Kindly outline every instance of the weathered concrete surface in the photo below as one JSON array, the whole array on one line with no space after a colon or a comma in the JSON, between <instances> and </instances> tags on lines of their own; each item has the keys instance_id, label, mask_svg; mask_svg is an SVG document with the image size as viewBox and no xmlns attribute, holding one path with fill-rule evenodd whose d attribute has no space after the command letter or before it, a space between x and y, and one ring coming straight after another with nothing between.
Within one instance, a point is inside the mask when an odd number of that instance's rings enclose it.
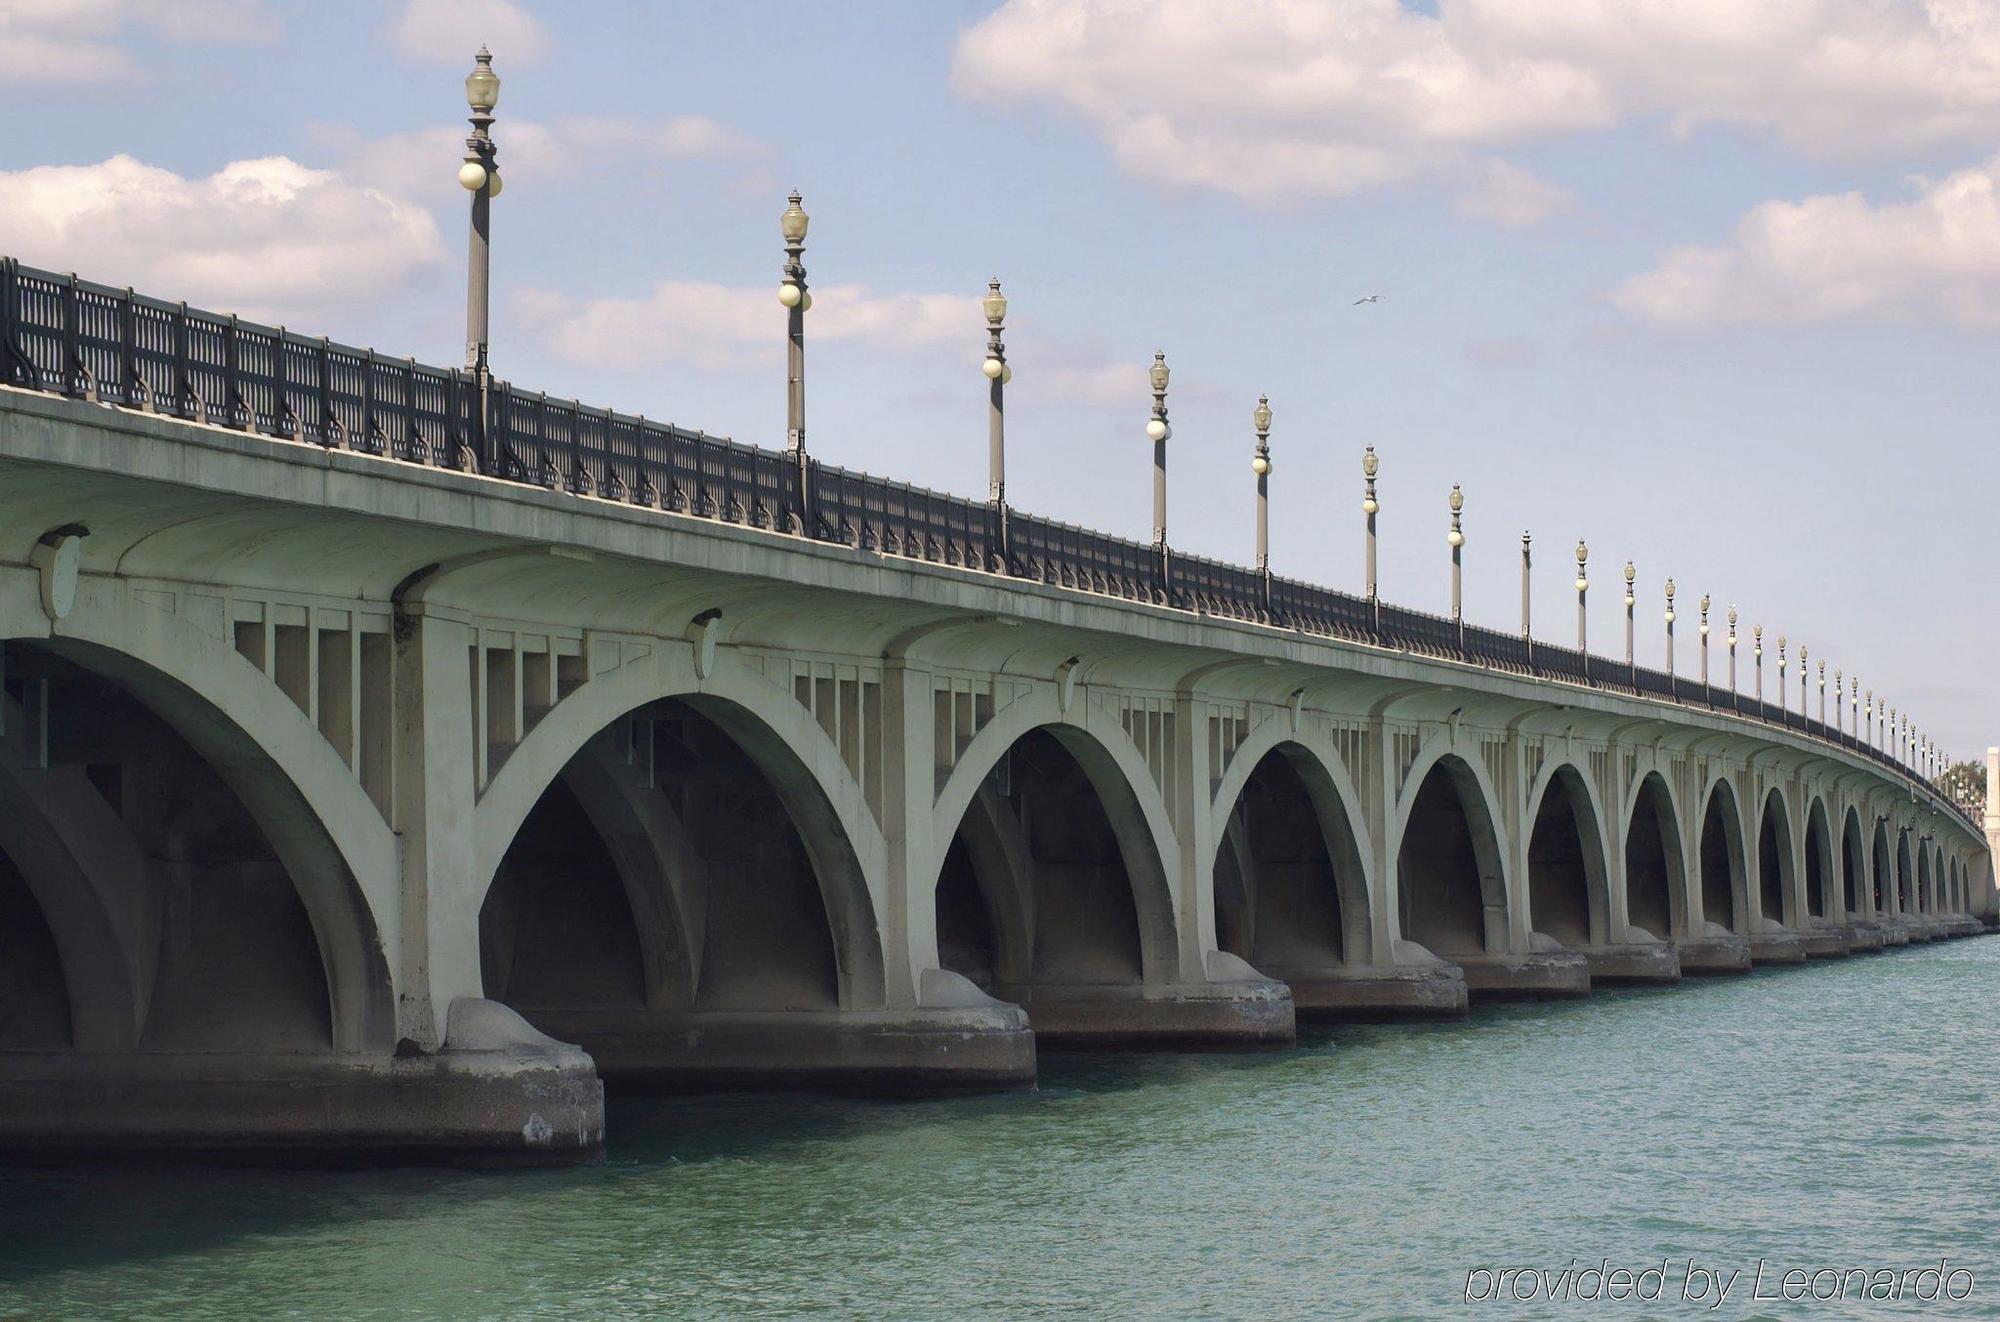
<instances>
[{"instance_id":1,"label":"weathered concrete surface","mask_svg":"<svg viewBox=\"0 0 2000 1322\"><path fill-rule=\"evenodd\" d=\"M1445 1019L1462 1017L1468 1012L1468 993L1462 969L1440 961L1429 964L1384 967L1326 968L1304 972L1281 971L1280 975L1291 989L1298 1020L1313 1022L1367 1022L1406 1019Z\"/></svg>"},{"instance_id":2,"label":"weathered concrete surface","mask_svg":"<svg viewBox=\"0 0 2000 1322\"><path fill-rule=\"evenodd\" d=\"M1684 975L1709 975L1747 973L1753 967L1750 939L1709 924L1703 936L1684 939L1676 943L1677 956Z\"/></svg>"},{"instance_id":3,"label":"weathered concrete surface","mask_svg":"<svg viewBox=\"0 0 2000 1322\"><path fill-rule=\"evenodd\" d=\"M798 1087L893 1096L910 1096L1030 1087L1036 1078L1035 1036L1022 1009L998 1004L990 1009L897 1011L729 1011L635 1015L598 1011L544 1012L543 1020L555 1031L587 1043L601 1075L612 1089L689 1090L719 1087Z\"/></svg>"},{"instance_id":4,"label":"weathered concrete surface","mask_svg":"<svg viewBox=\"0 0 2000 1322\"><path fill-rule=\"evenodd\" d=\"M1854 953L1878 953L1883 949L1884 939L1882 926L1879 922L1858 920L1850 926L1850 947Z\"/></svg>"},{"instance_id":5,"label":"weathered concrete surface","mask_svg":"<svg viewBox=\"0 0 2000 1322\"><path fill-rule=\"evenodd\" d=\"M1676 983L1683 978L1679 954L1672 945L1655 941L1611 946L1588 946L1583 949L1592 985L1659 985Z\"/></svg>"},{"instance_id":6,"label":"weathered concrete surface","mask_svg":"<svg viewBox=\"0 0 2000 1322\"><path fill-rule=\"evenodd\" d=\"M1040 1046L1101 1048L1272 1047L1291 1045L1296 1039L1296 1024L1291 992L1281 983L1261 979L1180 987L1116 984L999 988L1002 995L1023 1005Z\"/></svg>"},{"instance_id":7,"label":"weathered concrete surface","mask_svg":"<svg viewBox=\"0 0 2000 1322\"><path fill-rule=\"evenodd\" d=\"M1588 995L1592 984L1587 958L1575 951L1559 950L1512 955L1458 956L1471 1000L1564 999Z\"/></svg>"},{"instance_id":8,"label":"weathered concrete surface","mask_svg":"<svg viewBox=\"0 0 2000 1322\"><path fill-rule=\"evenodd\" d=\"M453 1037L441 1051L382 1061L211 1053L0 1053L0 1152L49 1159L118 1154L172 1154L241 1160L377 1160L557 1164L596 1159L604 1143L603 1089L588 1055L535 1032L503 1006L461 1001L453 1006Z\"/></svg>"},{"instance_id":9,"label":"weathered concrete surface","mask_svg":"<svg viewBox=\"0 0 2000 1322\"><path fill-rule=\"evenodd\" d=\"M1750 938L1751 959L1754 965L1790 965L1804 963L1807 958L1806 941L1800 933L1782 927L1768 926L1753 933Z\"/></svg>"},{"instance_id":10,"label":"weathered concrete surface","mask_svg":"<svg viewBox=\"0 0 2000 1322\"><path fill-rule=\"evenodd\" d=\"M1805 952L1809 959L1843 957L1852 953L1854 938L1853 929L1847 925L1831 923L1824 919L1814 919L1813 925L1800 934L1803 940Z\"/></svg>"}]
</instances>

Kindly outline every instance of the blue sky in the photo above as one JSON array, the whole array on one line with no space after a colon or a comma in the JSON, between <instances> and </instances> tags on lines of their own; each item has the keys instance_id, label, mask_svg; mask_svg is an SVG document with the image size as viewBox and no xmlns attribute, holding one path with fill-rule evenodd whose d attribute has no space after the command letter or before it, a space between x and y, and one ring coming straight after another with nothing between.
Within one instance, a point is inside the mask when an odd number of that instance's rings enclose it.
<instances>
[{"instance_id":1,"label":"blue sky","mask_svg":"<svg viewBox=\"0 0 2000 1322\"><path fill-rule=\"evenodd\" d=\"M1695 600L1734 603L1773 645L1780 632L1874 688L1957 753L2000 741L1987 664L2000 632L1971 589L1992 551L1991 367L2000 317L2000 6L1987 0L1711 0L1203 3L540 4L436 0L376 4L0 2L0 252L447 364L461 357L465 196L455 183L468 55L484 39L505 82L496 131L506 192L495 203L495 366L516 383L772 445L784 436L778 213L795 186L810 210L809 444L827 460L974 495L985 490L983 330L973 302L996 273L1010 294L1009 494L1019 506L1143 538L1151 521L1144 365L1162 348L1174 367L1170 531L1181 548L1248 561L1252 551L1249 409L1267 391L1274 409L1273 554L1278 570L1353 589L1361 573L1358 454L1369 443L1382 455L1384 594L1431 611L1448 604L1447 490L1465 487L1467 615L1498 627L1517 623L1518 535L1535 532L1538 635L1572 638L1574 541L1592 545L1592 637L1600 651L1621 645L1618 567L1638 564L1640 658L1663 660L1662 579L1680 586L1679 668L1696 667Z\"/></svg>"}]
</instances>

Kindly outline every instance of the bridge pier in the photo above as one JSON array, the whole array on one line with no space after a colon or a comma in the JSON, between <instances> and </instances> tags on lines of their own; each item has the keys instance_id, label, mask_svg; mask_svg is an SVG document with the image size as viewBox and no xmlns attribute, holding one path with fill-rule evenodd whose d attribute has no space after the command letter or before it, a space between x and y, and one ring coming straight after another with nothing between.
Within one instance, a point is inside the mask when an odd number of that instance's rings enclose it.
<instances>
[{"instance_id":1,"label":"bridge pier","mask_svg":"<svg viewBox=\"0 0 2000 1322\"><path fill-rule=\"evenodd\" d=\"M1564 999L1587 996L1591 989L1590 965L1585 955L1573 950L1542 948L1530 952L1454 956L1462 970L1469 997L1474 1001Z\"/></svg>"},{"instance_id":2,"label":"bridge pier","mask_svg":"<svg viewBox=\"0 0 2000 1322\"><path fill-rule=\"evenodd\" d=\"M1679 982L1682 977L1680 956L1672 945L1654 940L1647 942L1629 942L1624 944L1588 947L1583 949L1593 985L1668 985Z\"/></svg>"},{"instance_id":3,"label":"bridge pier","mask_svg":"<svg viewBox=\"0 0 2000 1322\"><path fill-rule=\"evenodd\" d=\"M1767 923L1752 933L1749 940L1752 964L1759 966L1776 966L1801 964L1807 960L1807 947L1805 939L1800 933L1778 925Z\"/></svg>"},{"instance_id":4,"label":"bridge pier","mask_svg":"<svg viewBox=\"0 0 2000 1322\"><path fill-rule=\"evenodd\" d=\"M1712 975L1746 973L1752 968L1752 952L1750 939L1711 922L1703 924L1703 935L1679 939L1675 944L1680 965L1684 975Z\"/></svg>"},{"instance_id":5,"label":"bridge pier","mask_svg":"<svg viewBox=\"0 0 2000 1322\"><path fill-rule=\"evenodd\" d=\"M1304 1023L1363 1022L1460 1018L1467 1013L1469 996L1463 971L1456 965L1433 959L1426 962L1383 966L1325 966L1315 969L1273 971L1291 988L1297 1018Z\"/></svg>"},{"instance_id":6,"label":"bridge pier","mask_svg":"<svg viewBox=\"0 0 2000 1322\"><path fill-rule=\"evenodd\" d=\"M1852 926L1817 917L1801 935L1807 959L1814 959L1843 957L1851 954L1854 948L1854 932Z\"/></svg>"},{"instance_id":7,"label":"bridge pier","mask_svg":"<svg viewBox=\"0 0 2000 1322\"><path fill-rule=\"evenodd\" d=\"M1856 918L1849 925L1850 936L1849 940L1850 950L1855 953L1877 953L1882 950L1884 942L1883 928L1879 922L1866 918Z\"/></svg>"}]
</instances>

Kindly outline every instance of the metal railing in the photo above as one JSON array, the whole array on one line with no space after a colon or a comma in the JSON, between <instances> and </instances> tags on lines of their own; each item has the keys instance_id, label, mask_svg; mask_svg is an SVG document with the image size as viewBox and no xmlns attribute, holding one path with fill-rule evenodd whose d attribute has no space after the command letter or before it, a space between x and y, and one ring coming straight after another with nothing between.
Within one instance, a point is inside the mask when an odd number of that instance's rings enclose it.
<instances>
[{"instance_id":1,"label":"metal railing","mask_svg":"<svg viewBox=\"0 0 2000 1322\"><path fill-rule=\"evenodd\" d=\"M828 464L493 383L485 463L475 451L477 394L471 373L419 364L35 269L0 257L0 383L417 464L484 471L502 479L1092 593L1472 664L1491 670L1645 697L1782 726L1861 755L1930 790L1921 776L1866 740L1770 704L1649 669L1249 569L852 471Z\"/></svg>"}]
</instances>

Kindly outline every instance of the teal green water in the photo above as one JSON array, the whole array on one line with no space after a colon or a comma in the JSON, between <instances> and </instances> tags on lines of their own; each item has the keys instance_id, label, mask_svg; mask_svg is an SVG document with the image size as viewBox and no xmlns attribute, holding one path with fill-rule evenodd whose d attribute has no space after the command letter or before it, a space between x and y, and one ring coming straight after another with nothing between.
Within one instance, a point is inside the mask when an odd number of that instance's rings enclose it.
<instances>
[{"instance_id":1,"label":"teal green water","mask_svg":"<svg viewBox=\"0 0 2000 1322\"><path fill-rule=\"evenodd\" d=\"M753 1095L614 1107L610 1159L600 1167L556 1172L79 1170L0 1173L0 1316L449 1317L729 1315L1014 1316L1086 1311L1125 1316L1296 1317L1579 1316L2000 1317L2000 1184L1992 1133L2000 1108L2000 941L1975 940L1562 1004L1484 1009L1460 1025L1354 1028L1310 1035L1299 1051L1265 1054L1049 1058L1036 1094L906 1104ZM1768 1294L1786 1268L1919 1268L1943 1257L1973 1273L1963 1301L1825 1304L1752 1302L1750 1271L1764 1258ZM1599 1264L1636 1271L1668 1261L1659 1304L1465 1302L1468 1270ZM1720 1311L1680 1298L1688 1261L1743 1273Z\"/></svg>"}]
</instances>

